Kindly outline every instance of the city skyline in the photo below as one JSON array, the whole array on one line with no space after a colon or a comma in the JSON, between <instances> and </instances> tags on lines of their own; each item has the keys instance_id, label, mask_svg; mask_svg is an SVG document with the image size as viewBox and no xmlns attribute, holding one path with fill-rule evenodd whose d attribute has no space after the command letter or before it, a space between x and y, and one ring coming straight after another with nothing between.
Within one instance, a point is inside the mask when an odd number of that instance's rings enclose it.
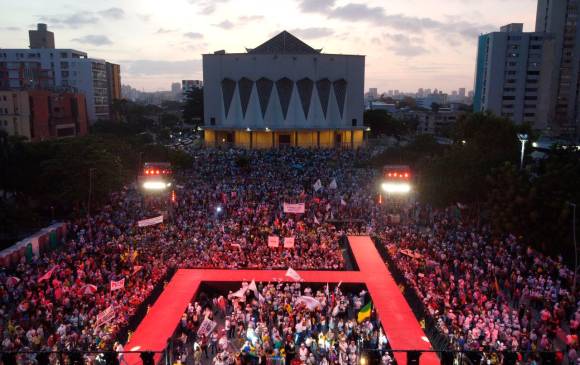
<instances>
[{"instance_id":1,"label":"city skyline","mask_svg":"<svg viewBox=\"0 0 580 365\"><path fill-rule=\"evenodd\" d=\"M433 0L392 1L387 9L381 1L356 2L325 0L286 0L276 3L276 7L264 6L264 1L219 0L174 0L169 7L152 1L101 1L97 7L92 3L61 0L49 3L18 2L5 4L0 26L0 48L24 48L28 46L28 29L34 29L37 22L44 22L55 33L56 48L72 48L87 52L93 57L106 59L121 65L123 83L145 91L167 90L172 82L184 79L201 79L201 55L223 49L227 52L245 52L245 47L255 47L280 31L287 30L315 48L322 48L323 52L366 55L365 88L375 87L381 90L395 89L411 91L421 88L457 89L463 87L472 88L478 35L495 29L502 24L522 21L528 28L535 22L536 0L505 1L493 0L484 4L469 0L450 0L443 9Z\"/></svg>"}]
</instances>

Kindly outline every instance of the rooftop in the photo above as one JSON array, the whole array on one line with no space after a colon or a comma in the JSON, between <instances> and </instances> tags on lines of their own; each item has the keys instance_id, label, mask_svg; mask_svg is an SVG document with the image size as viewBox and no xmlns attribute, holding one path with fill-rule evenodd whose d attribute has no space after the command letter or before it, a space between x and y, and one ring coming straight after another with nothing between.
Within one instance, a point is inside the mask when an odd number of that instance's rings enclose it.
<instances>
[{"instance_id":1,"label":"rooftop","mask_svg":"<svg viewBox=\"0 0 580 365\"><path fill-rule=\"evenodd\" d=\"M321 50L316 50L287 31L282 31L282 32L260 45L253 49L247 49L247 52L251 54L317 54L321 53Z\"/></svg>"}]
</instances>

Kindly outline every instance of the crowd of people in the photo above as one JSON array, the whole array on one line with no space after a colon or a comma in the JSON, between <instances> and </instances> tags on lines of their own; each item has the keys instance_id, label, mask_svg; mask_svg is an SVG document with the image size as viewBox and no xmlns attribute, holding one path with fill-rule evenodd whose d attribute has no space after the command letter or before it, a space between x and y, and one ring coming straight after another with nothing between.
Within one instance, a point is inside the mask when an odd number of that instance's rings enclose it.
<instances>
[{"instance_id":1,"label":"crowd of people","mask_svg":"<svg viewBox=\"0 0 580 365\"><path fill-rule=\"evenodd\" d=\"M527 361L538 361L538 352L559 352L558 356L566 355L570 364L577 362L578 334L580 319L580 311L573 292L573 271L563 264L562 257L553 259L519 243L517 238L512 235L497 237L484 228L476 229L474 225L460 223L452 215L443 212L432 217L433 224L426 229L413 225L391 226L376 233L389 251L397 268L402 271L408 283L423 302L429 316L435 320L440 331L446 335L455 349L482 351L519 351Z\"/></svg>"},{"instance_id":2,"label":"crowd of people","mask_svg":"<svg viewBox=\"0 0 580 365\"><path fill-rule=\"evenodd\" d=\"M316 151L290 149L279 151L201 150L194 154L195 162L192 169L182 172L177 178L176 203L168 206L168 198L145 198L134 188L129 187L111 197L110 203L88 219L81 217L69 223L69 238L59 249L45 253L31 262L22 261L15 267L0 271L2 349L6 351L87 350L111 349L118 333L168 271L174 268L248 268L343 269L345 264L339 241L344 232L331 223L333 219L358 217L366 198L359 192L358 185L373 178L372 170L355 168L356 161L366 156L353 151ZM295 236L295 248L269 248L266 242L269 235ZM138 228L137 220L154 216L164 211L169 219L160 225ZM305 214L284 214L283 202L306 204ZM114 316L98 323L98 316L110 308L114 308ZM124 280L123 287L112 292L110 282ZM317 189L313 186L319 178L325 187ZM333 178L337 183L335 188L328 188ZM33 360L23 356L21 360L26 363Z\"/></svg>"},{"instance_id":3,"label":"crowd of people","mask_svg":"<svg viewBox=\"0 0 580 365\"><path fill-rule=\"evenodd\" d=\"M194 165L176 176L176 200L170 203L167 197L145 197L132 185L112 195L110 202L90 218L80 217L68 223L69 238L56 250L47 252L29 262L23 261L15 267L0 270L0 325L3 351L90 350L111 350L118 335L155 288L175 268L333 269L345 269L348 263L343 255L340 237L348 233L370 234L379 238L442 332L457 349L472 350L565 351L569 360L576 361L580 315L572 288L572 272L558 259L552 259L521 245L516 237L492 235L488 230L444 212L431 213L427 223L418 225L418 205L399 226L390 224L386 210L375 202L378 173L374 168L359 167L358 162L369 159L369 151L287 149L262 151L201 149L193 152ZM226 311L233 329L244 328L245 333L234 332L228 339L245 337L251 325L255 331L265 322L268 328L268 341L251 342L245 350L235 349L234 353L275 356L274 327L281 340L277 357L290 341L299 349L309 337L300 336L288 338L284 332L286 320L294 324L293 336L299 319L306 318L317 325L324 319L328 325L333 317L328 304L322 310L286 312L278 306L273 312L282 314L271 319L268 313L278 297L292 305L297 289L267 285L259 289L266 302L248 300L250 310L228 297ZM295 237L293 248L268 247L269 236ZM313 336L308 353L318 361L331 355L332 345L322 353ZM137 220L165 214L164 223L149 227L137 227ZM284 213L284 203L305 203L304 214ZM197 344L192 328L200 324L201 316L191 319L188 311L185 323L194 323L186 337ZM239 325L230 317L239 310L248 314ZM340 359L341 341L334 331L336 357ZM379 327L374 323L369 337L380 336ZM309 333L329 337L331 332L317 329ZM32 355L21 355L21 363L33 363ZM111 291L111 283L123 281L120 289ZM353 296L346 296L350 307L354 305ZM103 316L112 307L114 314Z\"/></svg>"},{"instance_id":4,"label":"crowd of people","mask_svg":"<svg viewBox=\"0 0 580 365\"><path fill-rule=\"evenodd\" d=\"M177 331L178 345L174 347L179 363L199 365L205 362L217 365L234 364L322 364L359 365L362 356L377 356L385 365L392 364L392 356L387 347L387 339L374 315L358 316L370 299L364 290L358 293L343 292L340 287L323 286L316 289L298 283L249 283L245 282L240 290L221 296L207 296L203 294L188 306Z\"/></svg>"}]
</instances>

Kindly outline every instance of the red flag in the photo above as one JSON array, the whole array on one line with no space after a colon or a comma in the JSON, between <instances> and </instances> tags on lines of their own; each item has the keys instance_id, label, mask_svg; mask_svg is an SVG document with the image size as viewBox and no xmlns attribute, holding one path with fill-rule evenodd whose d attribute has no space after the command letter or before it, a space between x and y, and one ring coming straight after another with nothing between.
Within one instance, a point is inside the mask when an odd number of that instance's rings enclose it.
<instances>
[{"instance_id":1,"label":"red flag","mask_svg":"<svg viewBox=\"0 0 580 365\"><path fill-rule=\"evenodd\" d=\"M42 276L39 278L38 279L38 283L39 283L46 280L50 279L50 278L57 267L58 266L55 266L52 268Z\"/></svg>"}]
</instances>

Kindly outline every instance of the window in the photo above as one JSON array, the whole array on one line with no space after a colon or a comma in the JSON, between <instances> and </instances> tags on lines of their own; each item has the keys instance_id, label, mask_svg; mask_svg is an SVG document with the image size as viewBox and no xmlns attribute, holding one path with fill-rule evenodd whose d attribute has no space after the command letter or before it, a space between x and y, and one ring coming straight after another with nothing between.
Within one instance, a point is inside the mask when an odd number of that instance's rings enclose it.
<instances>
[{"instance_id":1,"label":"window","mask_svg":"<svg viewBox=\"0 0 580 365\"><path fill-rule=\"evenodd\" d=\"M536 96L525 96L525 100L537 100L538 97Z\"/></svg>"},{"instance_id":2,"label":"window","mask_svg":"<svg viewBox=\"0 0 580 365\"><path fill-rule=\"evenodd\" d=\"M524 113L524 116L527 117L534 117L535 115L535 113Z\"/></svg>"},{"instance_id":3,"label":"window","mask_svg":"<svg viewBox=\"0 0 580 365\"><path fill-rule=\"evenodd\" d=\"M215 126L216 122L216 121L215 117L211 117L210 120L210 125Z\"/></svg>"},{"instance_id":4,"label":"window","mask_svg":"<svg viewBox=\"0 0 580 365\"><path fill-rule=\"evenodd\" d=\"M540 71L529 71L528 70L527 75L539 75L540 73Z\"/></svg>"},{"instance_id":5,"label":"window","mask_svg":"<svg viewBox=\"0 0 580 365\"><path fill-rule=\"evenodd\" d=\"M353 128L355 126L357 126L357 120L358 119L354 118L352 120L352 124Z\"/></svg>"},{"instance_id":6,"label":"window","mask_svg":"<svg viewBox=\"0 0 580 365\"><path fill-rule=\"evenodd\" d=\"M503 100L515 100L515 96L503 96Z\"/></svg>"}]
</instances>

